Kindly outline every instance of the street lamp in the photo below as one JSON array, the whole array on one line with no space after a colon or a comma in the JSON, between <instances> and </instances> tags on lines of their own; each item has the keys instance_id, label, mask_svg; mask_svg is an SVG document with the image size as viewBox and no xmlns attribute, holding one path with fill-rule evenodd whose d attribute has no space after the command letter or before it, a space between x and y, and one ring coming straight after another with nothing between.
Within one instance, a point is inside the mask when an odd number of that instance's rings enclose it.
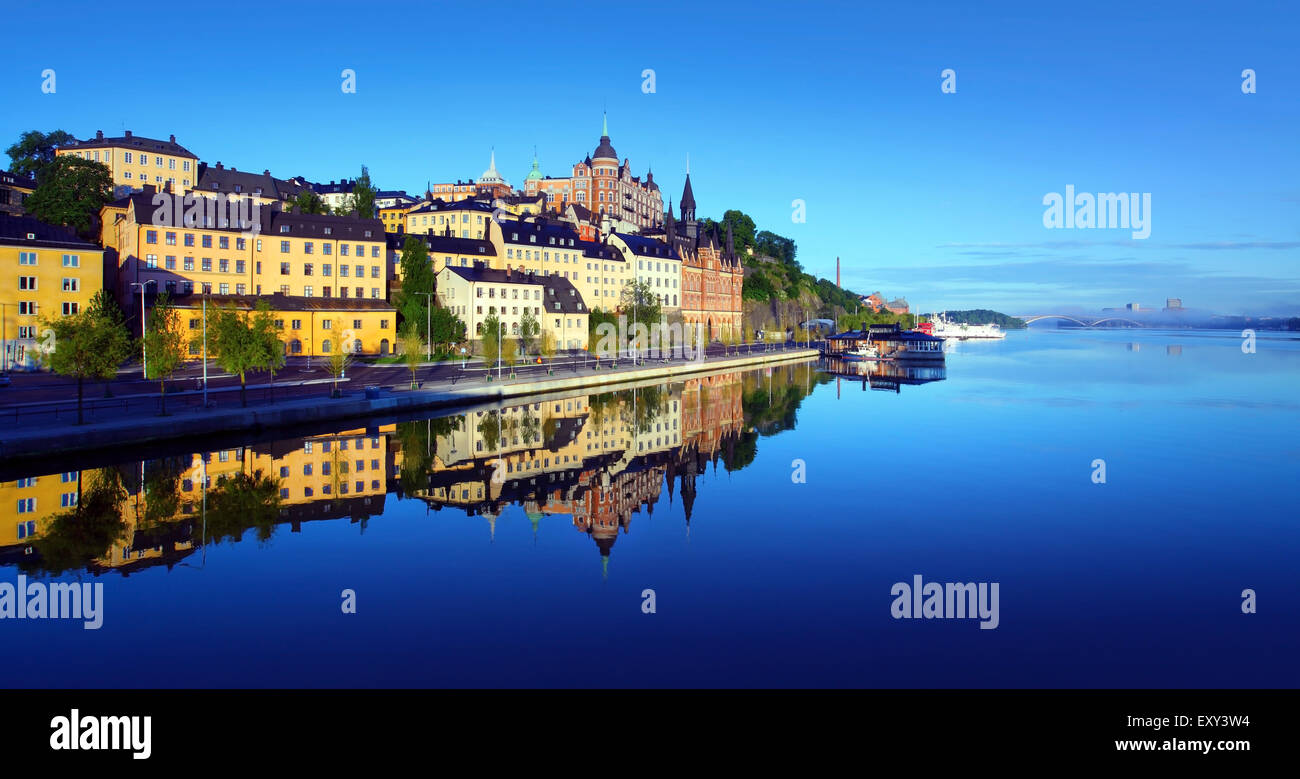
<instances>
[{"instance_id":1,"label":"street lamp","mask_svg":"<svg viewBox=\"0 0 1300 779\"><path fill-rule=\"evenodd\" d=\"M146 334L145 305L145 288L151 284L156 284L156 281L151 279L144 282L131 282L130 287L140 287L141 316L142 358L142 377L147 380L147 353L144 341Z\"/></svg>"},{"instance_id":2,"label":"street lamp","mask_svg":"<svg viewBox=\"0 0 1300 779\"><path fill-rule=\"evenodd\" d=\"M208 394L207 396L208 384L207 370L208 366L206 330L207 319L206 310L207 294L205 290L203 297L203 312L202 316L203 330L203 400L205 410L208 404Z\"/></svg>"}]
</instances>

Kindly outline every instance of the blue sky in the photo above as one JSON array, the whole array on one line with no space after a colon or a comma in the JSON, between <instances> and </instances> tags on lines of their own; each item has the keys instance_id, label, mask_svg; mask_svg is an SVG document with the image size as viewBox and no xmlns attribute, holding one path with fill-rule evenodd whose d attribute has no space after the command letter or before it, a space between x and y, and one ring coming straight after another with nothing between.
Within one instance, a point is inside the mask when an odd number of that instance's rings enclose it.
<instances>
[{"instance_id":1,"label":"blue sky","mask_svg":"<svg viewBox=\"0 0 1300 779\"><path fill-rule=\"evenodd\" d=\"M1283 3L1153 4L853 3L438 3L434 4L274 3L183 6L137 2L125 16L88 3L64 3L54 15L37 3L18 2L5 14L9 52L0 64L0 139L8 144L26 129L176 137L205 161L326 181L355 175L363 162L380 188L422 191L426 182L479 176L494 146L500 171L521 185L536 145L544 174L561 175L595 147L606 108L614 147L641 174L649 164L667 195L679 198L688 154L701 216L739 207L763 228L795 238L806 269L831 279L839 255L846 288L906 297L918 309L990 307L1018 314L1183 299L1185 305L1225 313L1300 311L1300 11ZM1151 193L1151 235L1139 241L1122 229L1045 229L1042 198L1069 185L1078 191ZM357 94L339 90L344 67L357 71ZM40 73L55 68L57 93L42 94ZM1255 69L1258 92L1243 95L1241 71ZM956 70L956 93L942 94L940 72ZM790 219L795 198L806 201L806 223ZM645 68L655 69L656 92L641 91Z\"/></svg>"}]
</instances>

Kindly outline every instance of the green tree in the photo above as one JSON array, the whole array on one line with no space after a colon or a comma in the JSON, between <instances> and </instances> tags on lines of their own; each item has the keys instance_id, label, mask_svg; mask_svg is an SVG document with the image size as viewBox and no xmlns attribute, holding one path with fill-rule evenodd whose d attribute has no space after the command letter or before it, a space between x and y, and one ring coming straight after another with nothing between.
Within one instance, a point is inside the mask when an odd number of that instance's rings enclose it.
<instances>
[{"instance_id":1,"label":"green tree","mask_svg":"<svg viewBox=\"0 0 1300 779\"><path fill-rule=\"evenodd\" d=\"M21 133L19 140L5 150L11 160L10 172L32 178L38 178L44 168L55 159L57 148L75 140L74 136L62 130L55 130L47 134L34 130Z\"/></svg>"},{"instance_id":2,"label":"green tree","mask_svg":"<svg viewBox=\"0 0 1300 779\"><path fill-rule=\"evenodd\" d=\"M405 323L416 327L421 337L428 338L427 328L432 312L426 312L426 306L431 304L432 295L426 294L435 292L436 280L429 257L427 244L421 238L408 235L404 243L400 259L401 280L400 289L394 297L394 305L400 312Z\"/></svg>"},{"instance_id":3,"label":"green tree","mask_svg":"<svg viewBox=\"0 0 1300 779\"><path fill-rule=\"evenodd\" d=\"M127 345L119 355L110 355L115 358L118 365L130 356L132 340L125 324L125 315L114 297L107 289L101 288L95 292L88 305L87 311L93 316L105 320L121 331L121 338L119 342ZM104 379L104 397L111 397L111 380L116 376L115 372Z\"/></svg>"},{"instance_id":4,"label":"green tree","mask_svg":"<svg viewBox=\"0 0 1300 779\"><path fill-rule=\"evenodd\" d=\"M411 389L416 389L416 374L424 356L422 352L425 346L417 328L408 323L399 338L399 344L402 351L402 358L411 373Z\"/></svg>"},{"instance_id":5,"label":"green tree","mask_svg":"<svg viewBox=\"0 0 1300 779\"><path fill-rule=\"evenodd\" d=\"M170 378L181 365L186 355L186 340L179 326L179 317L165 291L157 299L147 319L144 341L144 355L147 368L146 378L157 379L160 383L160 414L166 417L165 392L166 380Z\"/></svg>"},{"instance_id":6,"label":"green tree","mask_svg":"<svg viewBox=\"0 0 1300 779\"><path fill-rule=\"evenodd\" d=\"M507 337L502 339L501 346L501 358L506 367L510 369L512 378L514 374L513 369L518 360L518 348L519 346L518 339L513 337Z\"/></svg>"},{"instance_id":7,"label":"green tree","mask_svg":"<svg viewBox=\"0 0 1300 779\"><path fill-rule=\"evenodd\" d=\"M376 214L375 204L377 191L372 185L367 166L362 165L361 174L354 182L353 192L345 200L340 212L346 214L356 210L359 218L366 219L374 218Z\"/></svg>"},{"instance_id":8,"label":"green tree","mask_svg":"<svg viewBox=\"0 0 1300 779\"><path fill-rule=\"evenodd\" d=\"M112 198L113 184L110 170L101 163L64 154L43 167L35 189L26 201L26 208L33 216L47 223L72 228L85 238L96 238L95 233L101 207Z\"/></svg>"},{"instance_id":9,"label":"green tree","mask_svg":"<svg viewBox=\"0 0 1300 779\"><path fill-rule=\"evenodd\" d=\"M283 368L287 361L286 349L280 338L280 328L274 320L270 305L267 301L260 300L255 304L250 323L254 341L259 349L261 368L270 372L271 400L274 401L273 389L275 375Z\"/></svg>"},{"instance_id":10,"label":"green tree","mask_svg":"<svg viewBox=\"0 0 1300 779\"><path fill-rule=\"evenodd\" d=\"M720 228L720 235L725 236L727 224L732 227L735 248L738 254L744 254L743 249L755 246L755 235L756 225L752 218L740 211L735 209L725 211Z\"/></svg>"},{"instance_id":11,"label":"green tree","mask_svg":"<svg viewBox=\"0 0 1300 779\"><path fill-rule=\"evenodd\" d=\"M553 362L557 349L557 340L553 330L547 329L541 333L539 349L541 356L547 360L548 364Z\"/></svg>"},{"instance_id":12,"label":"green tree","mask_svg":"<svg viewBox=\"0 0 1300 779\"><path fill-rule=\"evenodd\" d=\"M74 315L42 320L42 325L52 333L52 349L43 352L42 359L49 368L58 374L77 378L78 425L83 424L83 388L85 379L110 380L115 377L118 366L131 349L131 343L124 328L105 317L96 315L89 309Z\"/></svg>"},{"instance_id":13,"label":"green tree","mask_svg":"<svg viewBox=\"0 0 1300 779\"><path fill-rule=\"evenodd\" d=\"M248 372L263 369L268 365L268 354L264 336L254 329L254 319L252 313L238 310L234 305L213 305L208 307L208 352L225 371L239 376L241 405L247 407L246 378ZM265 306L269 312L269 304L260 300L258 306Z\"/></svg>"},{"instance_id":14,"label":"green tree","mask_svg":"<svg viewBox=\"0 0 1300 779\"><path fill-rule=\"evenodd\" d=\"M634 323L643 324L648 328L660 321L662 314L661 304L657 295L647 280L626 282L621 293L621 305L622 313L626 315L630 327Z\"/></svg>"},{"instance_id":15,"label":"green tree","mask_svg":"<svg viewBox=\"0 0 1300 779\"><path fill-rule=\"evenodd\" d=\"M329 214L329 207L317 193L310 189L303 189L290 203L291 208L297 208L301 214Z\"/></svg>"},{"instance_id":16,"label":"green tree","mask_svg":"<svg viewBox=\"0 0 1300 779\"><path fill-rule=\"evenodd\" d=\"M521 316L518 343L522 356L526 359L532 348L540 329L540 324L537 318L526 308Z\"/></svg>"},{"instance_id":17,"label":"green tree","mask_svg":"<svg viewBox=\"0 0 1300 779\"><path fill-rule=\"evenodd\" d=\"M466 324L449 309L443 306L435 306L431 314L432 321L430 338L435 351L440 351L443 346L449 348L453 345L464 341L466 337Z\"/></svg>"},{"instance_id":18,"label":"green tree","mask_svg":"<svg viewBox=\"0 0 1300 779\"><path fill-rule=\"evenodd\" d=\"M490 313L481 324L482 359L485 367L490 369L496 366L500 353L500 341L499 337L501 324L495 313Z\"/></svg>"},{"instance_id":19,"label":"green tree","mask_svg":"<svg viewBox=\"0 0 1300 779\"><path fill-rule=\"evenodd\" d=\"M345 376L347 368L352 364L351 356L340 344L340 348L332 349L328 355L326 363L326 371L334 379L332 397L339 397L341 393L338 387L338 380Z\"/></svg>"}]
</instances>

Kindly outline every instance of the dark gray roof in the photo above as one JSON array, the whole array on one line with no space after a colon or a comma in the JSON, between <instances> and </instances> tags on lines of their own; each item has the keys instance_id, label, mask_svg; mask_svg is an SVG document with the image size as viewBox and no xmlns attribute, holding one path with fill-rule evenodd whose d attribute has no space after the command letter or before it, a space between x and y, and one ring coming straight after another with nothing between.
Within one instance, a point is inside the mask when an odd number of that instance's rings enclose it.
<instances>
[{"instance_id":1,"label":"dark gray roof","mask_svg":"<svg viewBox=\"0 0 1300 779\"><path fill-rule=\"evenodd\" d=\"M36 248L65 248L83 250L101 250L98 245L81 239L72 231L62 227L48 224L30 216L16 216L0 212L0 243Z\"/></svg>"},{"instance_id":2,"label":"dark gray roof","mask_svg":"<svg viewBox=\"0 0 1300 779\"><path fill-rule=\"evenodd\" d=\"M303 191L310 188L305 185L273 177L266 169L261 174L230 168L226 168L219 162L214 166L200 163L196 189L204 193L212 192L230 195L242 194L247 195L259 194L264 197L286 200L291 200Z\"/></svg>"},{"instance_id":3,"label":"dark gray roof","mask_svg":"<svg viewBox=\"0 0 1300 779\"><path fill-rule=\"evenodd\" d=\"M598 146L591 156L594 159L601 159L605 158L617 160L617 154L612 146L609 136L602 135Z\"/></svg>"},{"instance_id":4,"label":"dark gray roof","mask_svg":"<svg viewBox=\"0 0 1300 779\"><path fill-rule=\"evenodd\" d=\"M446 270L474 283L501 283L537 285L543 287L543 300L545 304L545 311L552 313L589 313L583 299L572 283L567 279L558 275L543 276L535 273L516 270L512 271L489 268L483 263L476 263L471 267L446 266ZM559 308L555 307L556 302L560 304Z\"/></svg>"},{"instance_id":5,"label":"dark gray roof","mask_svg":"<svg viewBox=\"0 0 1300 779\"><path fill-rule=\"evenodd\" d=\"M614 233L624 242L633 253L639 256L646 256L659 257L667 259L680 259L674 247L666 242L634 234Z\"/></svg>"},{"instance_id":6,"label":"dark gray roof","mask_svg":"<svg viewBox=\"0 0 1300 779\"><path fill-rule=\"evenodd\" d=\"M385 231L379 219L361 219L349 216L310 214L296 214L268 206L263 206L255 210L260 216L260 231L264 237L270 239L276 236L301 238L312 237L324 240L384 240ZM152 186L146 186L145 190L114 202L114 205L126 205L134 210L136 222L140 224L154 224L153 213L162 206L153 204L155 192ZM243 232L236 223L223 227L191 228L196 229L214 229L235 232ZM173 220L178 223L181 218L173 205ZM280 229L287 226L287 231Z\"/></svg>"},{"instance_id":7,"label":"dark gray roof","mask_svg":"<svg viewBox=\"0 0 1300 779\"><path fill-rule=\"evenodd\" d=\"M423 240L429 251L447 254L461 254L491 256L496 256L495 246L489 240L465 238L433 232L431 227L430 232L420 233L387 233L387 240L390 250L401 251L408 237L414 237Z\"/></svg>"},{"instance_id":8,"label":"dark gray roof","mask_svg":"<svg viewBox=\"0 0 1300 779\"><path fill-rule=\"evenodd\" d=\"M125 131L124 136L114 137L105 137L102 131L97 131L96 138L85 140L74 140L60 147L64 149L82 148L131 147L143 151L188 157L198 160L197 156L176 142L175 136L171 135L167 141L163 141L140 136L133 135L131 131Z\"/></svg>"},{"instance_id":9,"label":"dark gray roof","mask_svg":"<svg viewBox=\"0 0 1300 779\"><path fill-rule=\"evenodd\" d=\"M0 185L9 186L14 186L29 189L33 189L37 186L34 179L20 174L7 171L0 171Z\"/></svg>"}]
</instances>

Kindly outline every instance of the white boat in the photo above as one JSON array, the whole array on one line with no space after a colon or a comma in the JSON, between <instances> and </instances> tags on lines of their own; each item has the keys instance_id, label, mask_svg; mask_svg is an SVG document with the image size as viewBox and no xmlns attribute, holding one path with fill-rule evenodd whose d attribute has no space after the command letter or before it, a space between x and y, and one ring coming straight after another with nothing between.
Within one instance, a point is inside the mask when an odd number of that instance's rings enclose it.
<instances>
[{"instance_id":1,"label":"white boat","mask_svg":"<svg viewBox=\"0 0 1300 779\"><path fill-rule=\"evenodd\" d=\"M873 361L882 359L878 351L875 347L864 344L852 350L835 355L843 359L853 361Z\"/></svg>"},{"instance_id":2,"label":"white boat","mask_svg":"<svg viewBox=\"0 0 1300 779\"><path fill-rule=\"evenodd\" d=\"M932 335L947 339L1005 339L1005 333L996 323L982 324L955 323L948 320L945 315L941 313L933 318L931 330Z\"/></svg>"}]
</instances>

